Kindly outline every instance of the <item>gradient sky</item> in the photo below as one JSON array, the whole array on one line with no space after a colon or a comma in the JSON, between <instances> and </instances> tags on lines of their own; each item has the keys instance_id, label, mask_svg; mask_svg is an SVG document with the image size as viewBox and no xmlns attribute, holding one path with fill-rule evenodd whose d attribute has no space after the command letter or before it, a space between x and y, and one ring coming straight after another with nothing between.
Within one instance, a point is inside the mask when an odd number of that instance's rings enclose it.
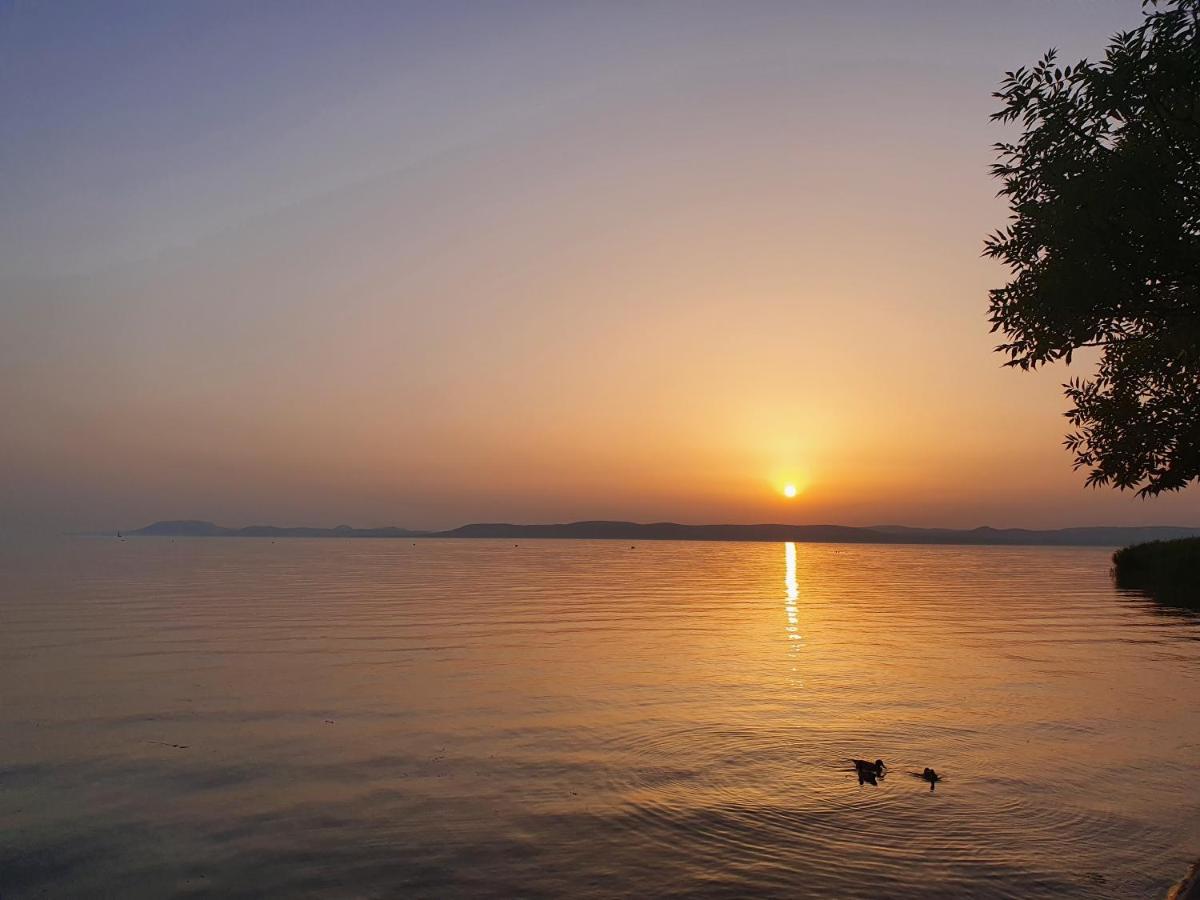
<instances>
[{"instance_id":1,"label":"gradient sky","mask_svg":"<svg viewBox=\"0 0 1200 900\"><path fill-rule=\"evenodd\" d=\"M1200 524L1198 490L1153 500L1086 488L1062 447L1065 368L1029 374L1003 369L985 322L986 292L1005 272L980 256L982 239L1006 214L986 171L1001 131L987 120L1001 74L1058 45L1067 59L1098 54L1110 32L1140 20L1138 0L761 3L159 3L0 2L0 515L8 526L95 530L181 517L243 523L445 526L480 520L602 519L936 525ZM794 501L779 495L788 480L805 488Z\"/></svg>"}]
</instances>

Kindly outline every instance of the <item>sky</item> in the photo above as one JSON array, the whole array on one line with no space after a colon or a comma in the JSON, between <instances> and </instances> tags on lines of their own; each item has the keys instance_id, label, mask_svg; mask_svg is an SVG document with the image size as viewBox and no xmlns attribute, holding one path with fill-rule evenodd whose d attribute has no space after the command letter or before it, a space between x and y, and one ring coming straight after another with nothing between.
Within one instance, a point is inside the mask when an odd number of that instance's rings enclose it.
<instances>
[{"instance_id":1,"label":"sky","mask_svg":"<svg viewBox=\"0 0 1200 900\"><path fill-rule=\"evenodd\" d=\"M1138 0L793 2L500 2L0 2L0 529L126 529L160 519L440 528L475 521L643 520L1051 527L1096 524L1200 524L1200 490L1151 499L1086 487L1061 443L1067 425L1061 383L1090 362L1026 373L1004 368L986 321L987 291L1006 280L1002 267L981 257L982 239L1007 217L987 169L1003 129L987 121L1002 74L1057 46L1065 60L1099 55L1110 33L1140 21Z\"/></svg>"}]
</instances>

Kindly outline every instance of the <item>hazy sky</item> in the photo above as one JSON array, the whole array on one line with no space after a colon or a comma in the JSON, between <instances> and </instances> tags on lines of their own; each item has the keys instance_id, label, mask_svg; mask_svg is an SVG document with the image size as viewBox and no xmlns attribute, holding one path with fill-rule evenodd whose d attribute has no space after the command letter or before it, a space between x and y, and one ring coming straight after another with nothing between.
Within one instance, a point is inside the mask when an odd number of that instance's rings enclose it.
<instances>
[{"instance_id":1,"label":"hazy sky","mask_svg":"<svg viewBox=\"0 0 1200 900\"><path fill-rule=\"evenodd\" d=\"M1067 58L1098 54L1110 32L1140 20L1138 0L979 2L365 3L9 2L0 11L0 518L47 528L111 528L182 516L242 523L444 526L479 520L543 521L586 518L1048 526L1103 523L1200 523L1200 490L1150 501L1086 489L1062 447L1065 368L1030 374L1003 369L985 322L986 293L1005 273L980 255L982 239L1006 214L986 171L1000 130L987 121L1001 74L1057 44ZM794 501L779 494L789 480L803 489Z\"/></svg>"}]
</instances>

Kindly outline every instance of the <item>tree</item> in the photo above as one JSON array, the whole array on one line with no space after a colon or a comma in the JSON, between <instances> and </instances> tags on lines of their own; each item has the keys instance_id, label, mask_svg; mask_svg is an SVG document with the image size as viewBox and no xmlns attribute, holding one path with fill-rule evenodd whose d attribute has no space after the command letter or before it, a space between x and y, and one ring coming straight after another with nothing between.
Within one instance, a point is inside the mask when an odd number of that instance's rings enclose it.
<instances>
[{"instance_id":1,"label":"tree","mask_svg":"<svg viewBox=\"0 0 1200 900\"><path fill-rule=\"evenodd\" d=\"M995 145L998 160L991 169L1012 209L1009 224L986 239L985 253L1009 266L1009 283L990 292L989 320L1007 341L996 348L1010 357L1006 364L1029 370L1060 360L1070 365L1074 351L1098 347L1099 361L1092 377L1071 379L1063 388L1073 407L1065 414L1073 428L1064 441L1091 486L1110 485L1148 495L1179 489L1200 478L1200 0L1144 0L1141 26L1113 37L1103 60L1059 67L1053 48L1034 67L1008 72L997 93L1002 108L991 119L1021 126L1019 140Z\"/></svg>"}]
</instances>

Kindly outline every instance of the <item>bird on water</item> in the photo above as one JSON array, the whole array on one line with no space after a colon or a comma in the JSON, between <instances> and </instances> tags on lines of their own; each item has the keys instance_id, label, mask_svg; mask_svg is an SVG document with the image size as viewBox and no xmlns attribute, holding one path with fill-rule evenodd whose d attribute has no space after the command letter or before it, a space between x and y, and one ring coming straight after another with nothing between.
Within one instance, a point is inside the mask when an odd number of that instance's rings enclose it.
<instances>
[{"instance_id":1,"label":"bird on water","mask_svg":"<svg viewBox=\"0 0 1200 900\"><path fill-rule=\"evenodd\" d=\"M936 784L942 780L942 776L937 773L932 767L925 767L922 772L910 771L909 773L912 777L920 779L929 783L931 792L935 789Z\"/></svg>"},{"instance_id":2,"label":"bird on water","mask_svg":"<svg viewBox=\"0 0 1200 900\"><path fill-rule=\"evenodd\" d=\"M851 759L856 771L860 785L864 783L869 783L873 785L877 783L877 779L884 776L886 767L884 762L880 759L870 762L866 760L858 759Z\"/></svg>"}]
</instances>

